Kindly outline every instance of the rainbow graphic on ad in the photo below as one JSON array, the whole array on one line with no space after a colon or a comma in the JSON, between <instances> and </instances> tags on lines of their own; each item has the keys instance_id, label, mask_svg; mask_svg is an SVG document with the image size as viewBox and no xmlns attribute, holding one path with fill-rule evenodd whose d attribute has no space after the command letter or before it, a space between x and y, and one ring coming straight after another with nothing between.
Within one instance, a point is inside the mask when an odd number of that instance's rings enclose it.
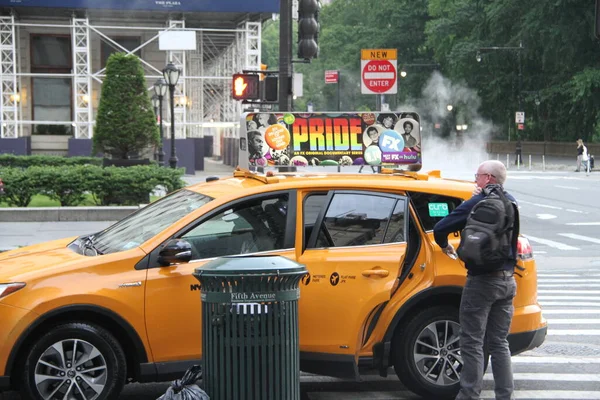
<instances>
[{"instance_id":1,"label":"rainbow graphic on ad","mask_svg":"<svg viewBox=\"0 0 600 400\"><path fill-rule=\"evenodd\" d=\"M415 112L402 112L362 113L356 112L334 113L276 113L260 112L243 114L242 121L240 147L240 159L242 166L246 158L249 166L303 166L362 165L398 167L400 165L410 166L410 170L419 170L422 162L421 151L420 118Z\"/></svg>"}]
</instances>

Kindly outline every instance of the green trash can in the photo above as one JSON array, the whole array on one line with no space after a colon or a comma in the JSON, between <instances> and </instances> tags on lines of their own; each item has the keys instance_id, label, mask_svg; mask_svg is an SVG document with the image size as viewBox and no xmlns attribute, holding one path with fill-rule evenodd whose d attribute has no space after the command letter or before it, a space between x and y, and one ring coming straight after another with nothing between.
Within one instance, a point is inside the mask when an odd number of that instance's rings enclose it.
<instances>
[{"instance_id":1,"label":"green trash can","mask_svg":"<svg viewBox=\"0 0 600 400\"><path fill-rule=\"evenodd\" d=\"M193 274L201 283L202 315L202 349L203 387L212 400L300 400L300 392L298 313L299 281L308 272L304 266L281 256L250 256L246 257L225 257L216 259L195 270Z\"/></svg>"}]
</instances>

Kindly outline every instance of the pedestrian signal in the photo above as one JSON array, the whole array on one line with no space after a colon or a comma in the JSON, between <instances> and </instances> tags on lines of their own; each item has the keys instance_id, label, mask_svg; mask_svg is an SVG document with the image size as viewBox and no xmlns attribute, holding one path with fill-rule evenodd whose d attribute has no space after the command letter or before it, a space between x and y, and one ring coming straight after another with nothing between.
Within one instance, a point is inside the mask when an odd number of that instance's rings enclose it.
<instances>
[{"instance_id":1,"label":"pedestrian signal","mask_svg":"<svg viewBox=\"0 0 600 400\"><path fill-rule=\"evenodd\" d=\"M232 84L232 95L233 99L238 100L256 100L260 98L259 91L259 74L234 74Z\"/></svg>"}]
</instances>

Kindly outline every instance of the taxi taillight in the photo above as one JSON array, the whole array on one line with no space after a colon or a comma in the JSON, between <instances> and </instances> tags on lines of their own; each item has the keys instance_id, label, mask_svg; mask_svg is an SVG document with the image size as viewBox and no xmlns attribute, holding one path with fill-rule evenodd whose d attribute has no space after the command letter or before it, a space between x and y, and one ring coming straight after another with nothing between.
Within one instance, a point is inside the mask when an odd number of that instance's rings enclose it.
<instances>
[{"instance_id":1,"label":"taxi taillight","mask_svg":"<svg viewBox=\"0 0 600 400\"><path fill-rule=\"evenodd\" d=\"M517 244L517 254L519 258L523 260L532 259L533 257L533 251L530 243L527 238L519 236Z\"/></svg>"}]
</instances>

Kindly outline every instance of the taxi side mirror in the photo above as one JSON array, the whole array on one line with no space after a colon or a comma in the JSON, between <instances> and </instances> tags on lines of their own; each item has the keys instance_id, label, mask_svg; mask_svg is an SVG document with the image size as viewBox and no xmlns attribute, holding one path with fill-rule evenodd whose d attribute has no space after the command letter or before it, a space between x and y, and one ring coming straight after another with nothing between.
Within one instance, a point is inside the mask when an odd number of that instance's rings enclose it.
<instances>
[{"instance_id":1,"label":"taxi side mirror","mask_svg":"<svg viewBox=\"0 0 600 400\"><path fill-rule=\"evenodd\" d=\"M192 258L192 247L190 243L182 239L170 239L164 246L160 251L157 259L158 263L162 266L168 266L172 264L184 263L188 263Z\"/></svg>"}]
</instances>

